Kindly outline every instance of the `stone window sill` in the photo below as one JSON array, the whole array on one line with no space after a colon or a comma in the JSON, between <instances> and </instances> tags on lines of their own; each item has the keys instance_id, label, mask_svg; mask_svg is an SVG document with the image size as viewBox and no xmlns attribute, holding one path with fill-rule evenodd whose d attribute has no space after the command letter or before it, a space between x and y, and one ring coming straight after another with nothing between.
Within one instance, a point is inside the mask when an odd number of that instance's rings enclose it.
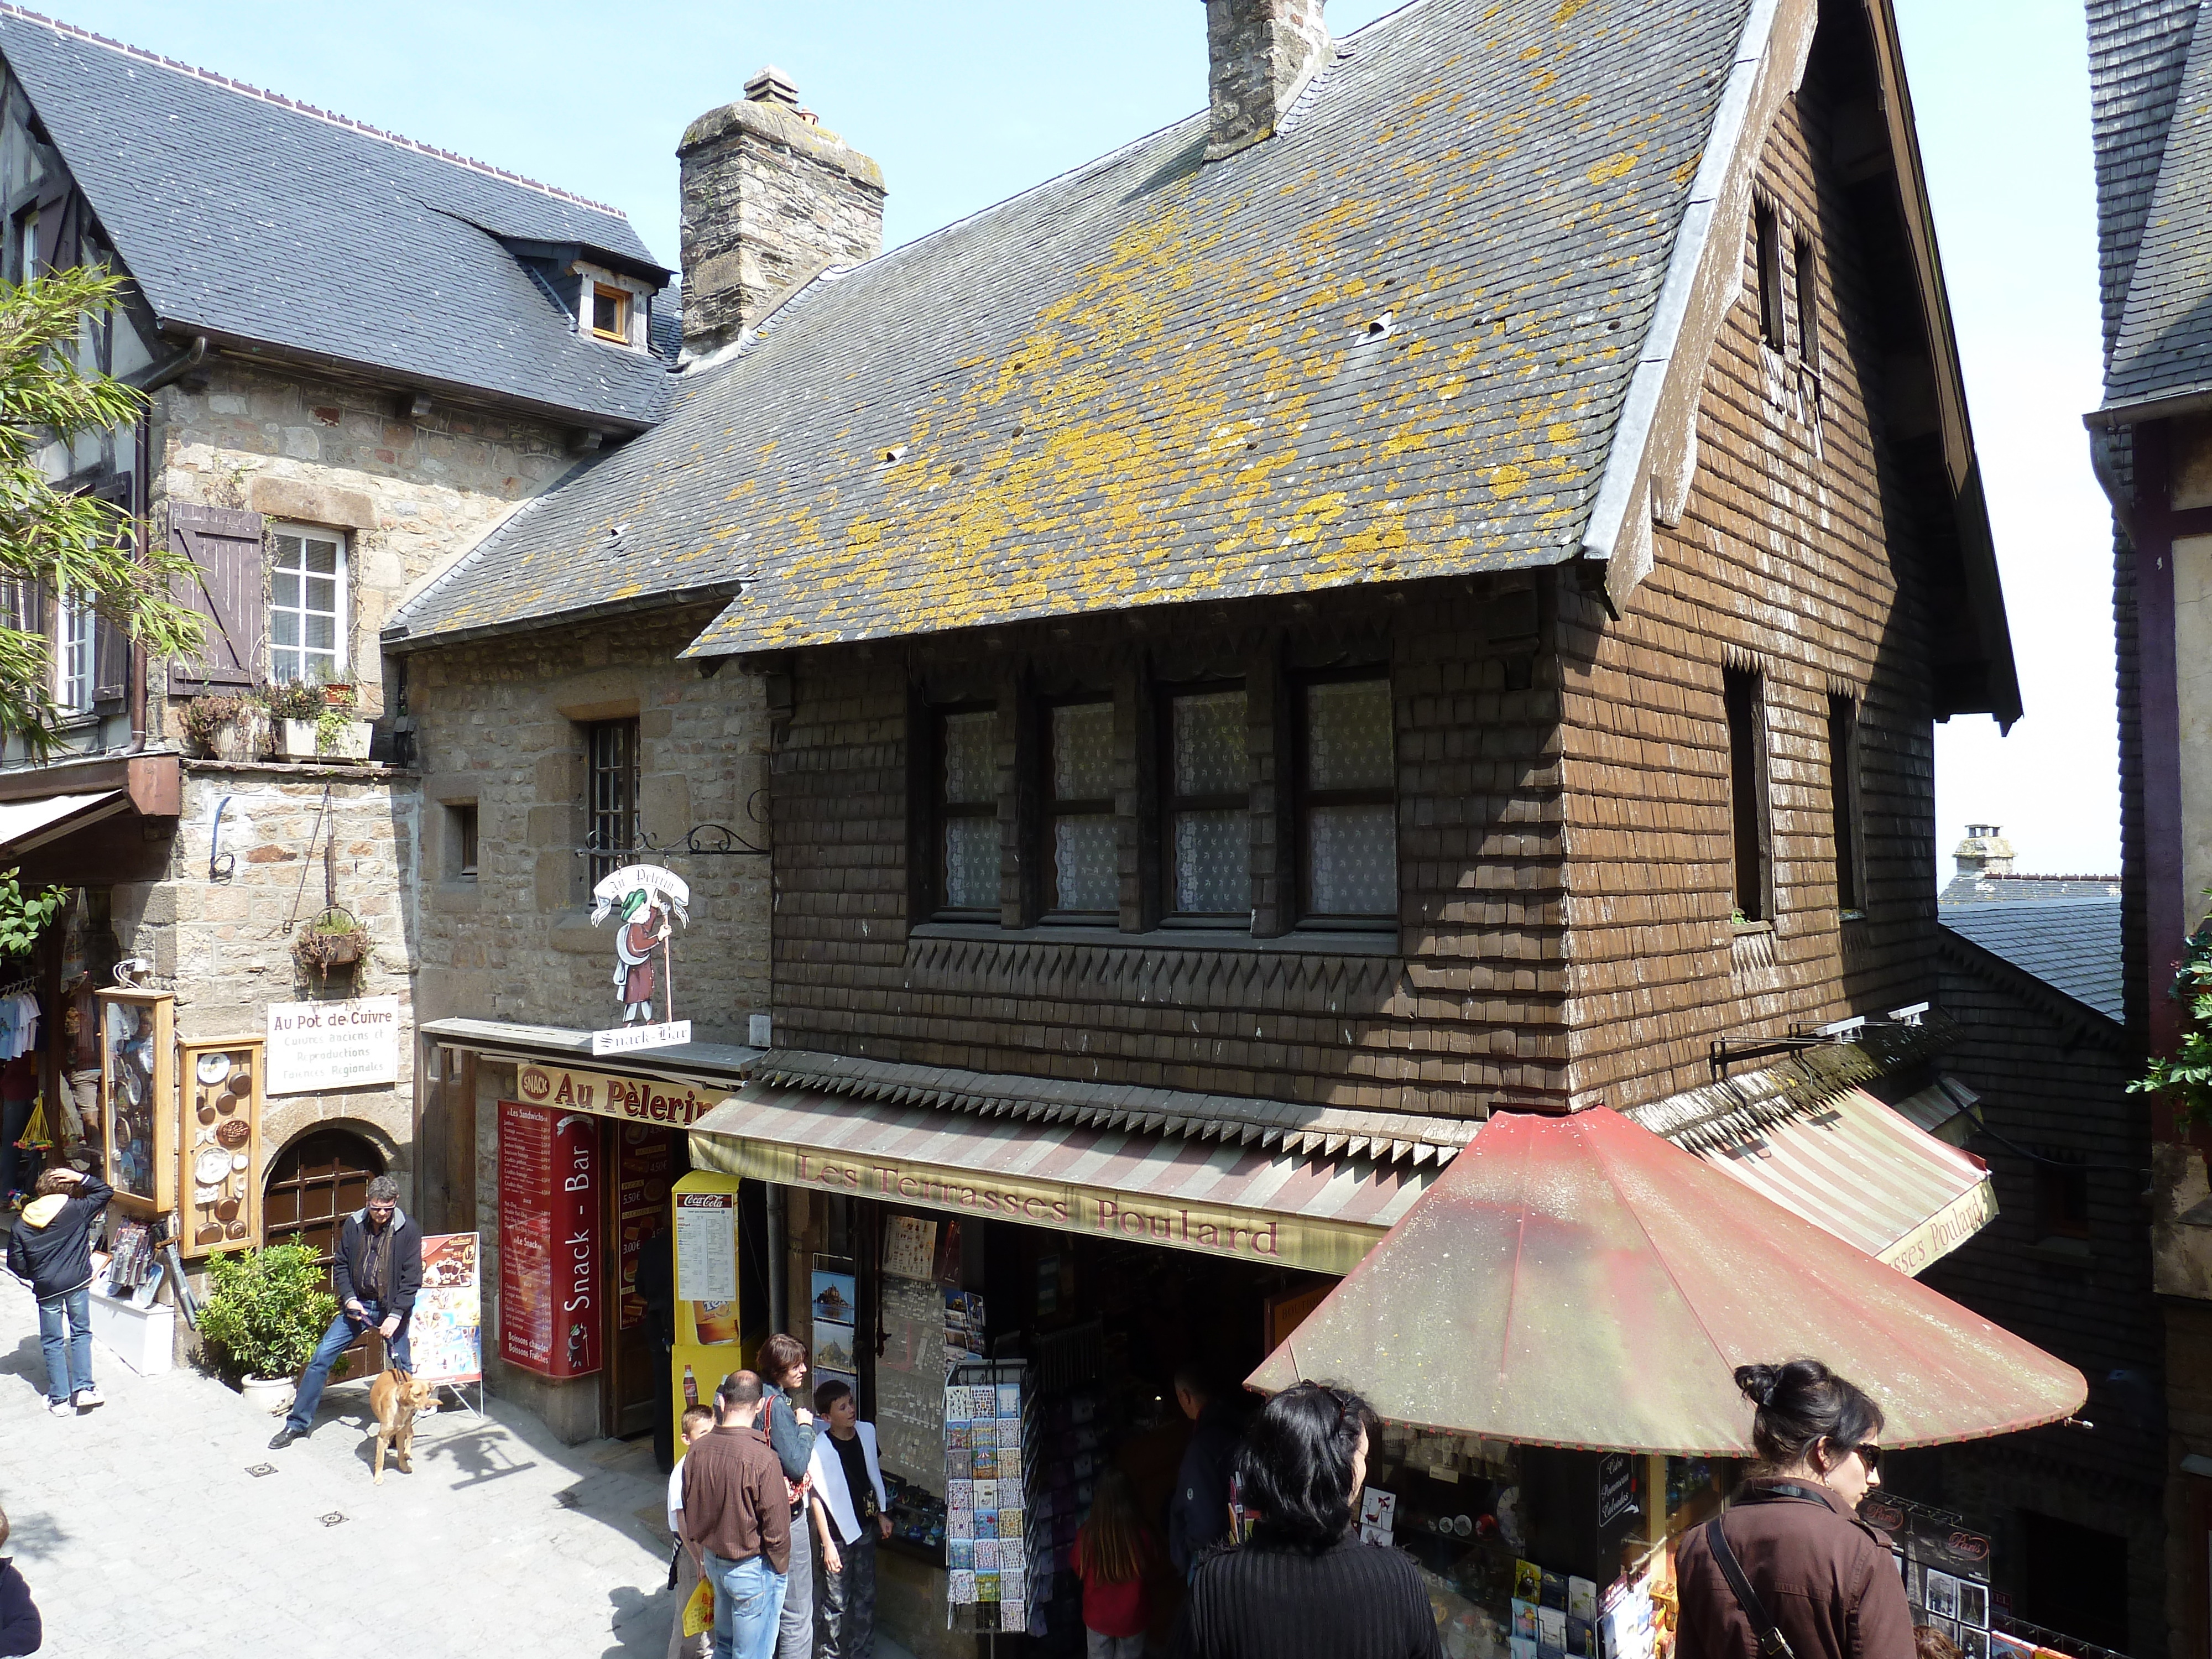
<instances>
[{"instance_id":1,"label":"stone window sill","mask_svg":"<svg viewBox=\"0 0 2212 1659\"><path fill-rule=\"evenodd\" d=\"M1242 930L1194 927L1162 928L1143 933L1125 933L1111 927L1052 925L1012 930L992 923L930 921L911 927L909 939L961 939L1007 944L1056 943L1122 949L1133 948L1216 951L1263 953L1376 957L1400 955L1401 945L1397 932L1297 931L1273 938L1256 938Z\"/></svg>"},{"instance_id":2,"label":"stone window sill","mask_svg":"<svg viewBox=\"0 0 2212 1659\"><path fill-rule=\"evenodd\" d=\"M1772 922L1765 921L1731 921L1732 936L1740 937L1772 933L1774 929Z\"/></svg>"},{"instance_id":3,"label":"stone window sill","mask_svg":"<svg viewBox=\"0 0 2212 1659\"><path fill-rule=\"evenodd\" d=\"M2095 1266L2095 1255L2089 1241L2057 1237L2047 1237L2023 1247L2021 1254L2029 1259L2048 1265L2086 1272Z\"/></svg>"}]
</instances>

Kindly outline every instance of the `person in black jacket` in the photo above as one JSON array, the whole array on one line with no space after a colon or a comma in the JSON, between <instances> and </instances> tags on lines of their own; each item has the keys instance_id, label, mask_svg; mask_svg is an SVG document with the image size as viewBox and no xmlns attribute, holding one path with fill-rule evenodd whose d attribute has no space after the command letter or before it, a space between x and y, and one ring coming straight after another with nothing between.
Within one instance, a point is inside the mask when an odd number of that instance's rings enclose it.
<instances>
[{"instance_id":1,"label":"person in black jacket","mask_svg":"<svg viewBox=\"0 0 2212 1659\"><path fill-rule=\"evenodd\" d=\"M9 1559L0 1558L0 1656L27 1656L37 1653L43 1643L42 1620L25 1581ZM4 1512L0 1512L0 1547L4 1547L10 1528Z\"/></svg>"},{"instance_id":2,"label":"person in black jacket","mask_svg":"<svg viewBox=\"0 0 2212 1659\"><path fill-rule=\"evenodd\" d=\"M404 1371L412 1370L407 1328L422 1279L422 1236L418 1225L397 1207L398 1184L391 1176L377 1176L368 1184L365 1207L345 1218L332 1267L333 1287L341 1308L302 1374L288 1419L270 1443L270 1449L282 1449L309 1433L331 1364L366 1331L374 1327L386 1341L391 1364Z\"/></svg>"},{"instance_id":3,"label":"person in black jacket","mask_svg":"<svg viewBox=\"0 0 2212 1659\"><path fill-rule=\"evenodd\" d=\"M1194 1425L1181 1462L1168 1513L1168 1544L1171 1563L1186 1578L1198 1559L1229 1531L1230 1472L1239 1437L1240 1423L1227 1401L1217 1398L1206 1371L1188 1363L1176 1371L1173 1385L1178 1407Z\"/></svg>"},{"instance_id":4,"label":"person in black jacket","mask_svg":"<svg viewBox=\"0 0 2212 1659\"><path fill-rule=\"evenodd\" d=\"M53 1415L68 1417L104 1403L92 1375L88 1288L95 1269L92 1233L113 1192L102 1179L68 1168L55 1168L40 1176L34 1197L19 1214L8 1243L6 1263L10 1273L29 1284L38 1302L40 1337L49 1377L49 1408Z\"/></svg>"},{"instance_id":5,"label":"person in black jacket","mask_svg":"<svg viewBox=\"0 0 2212 1659\"><path fill-rule=\"evenodd\" d=\"M1234 1463L1242 1504L1255 1516L1251 1536L1242 1547L1219 1547L1197 1564L1174 1642L1174 1659L1443 1659L1441 1637L1417 1565L1407 1553L1364 1542L1355 1526L1376 1414L1358 1395L1326 1385L1302 1382L1273 1397L1247 1429Z\"/></svg>"}]
</instances>

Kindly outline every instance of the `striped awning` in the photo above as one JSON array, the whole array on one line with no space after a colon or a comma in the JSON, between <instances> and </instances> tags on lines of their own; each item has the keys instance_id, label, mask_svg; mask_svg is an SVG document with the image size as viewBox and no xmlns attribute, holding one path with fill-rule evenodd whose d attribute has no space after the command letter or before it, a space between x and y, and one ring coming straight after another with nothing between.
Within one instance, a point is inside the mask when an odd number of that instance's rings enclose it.
<instances>
[{"instance_id":1,"label":"striped awning","mask_svg":"<svg viewBox=\"0 0 2212 1659\"><path fill-rule=\"evenodd\" d=\"M1428 1188L1440 1167L1186 1139L1068 1123L1040 1122L866 1101L753 1082L692 1126L694 1165L752 1178L890 1203L1329 1273L1348 1272Z\"/></svg>"},{"instance_id":2,"label":"striped awning","mask_svg":"<svg viewBox=\"0 0 2212 1659\"><path fill-rule=\"evenodd\" d=\"M1907 1273L1917 1274L1976 1233L1997 1214L1988 1167L1977 1157L1937 1139L1865 1091L1854 1088L1810 1106L1719 1115L1660 1131L1668 1139L1785 1208Z\"/></svg>"}]
</instances>

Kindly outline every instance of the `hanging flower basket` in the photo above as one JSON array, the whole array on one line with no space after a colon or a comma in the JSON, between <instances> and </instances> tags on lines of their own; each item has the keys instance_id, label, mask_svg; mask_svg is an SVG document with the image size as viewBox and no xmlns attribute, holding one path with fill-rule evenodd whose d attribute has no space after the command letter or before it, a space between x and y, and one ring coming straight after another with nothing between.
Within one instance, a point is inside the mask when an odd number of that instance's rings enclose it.
<instances>
[{"instance_id":1,"label":"hanging flower basket","mask_svg":"<svg viewBox=\"0 0 2212 1659\"><path fill-rule=\"evenodd\" d=\"M320 915L300 931L291 946L295 958L303 968L312 968L325 978L332 968L353 967L366 958L369 938L349 911L335 907Z\"/></svg>"}]
</instances>

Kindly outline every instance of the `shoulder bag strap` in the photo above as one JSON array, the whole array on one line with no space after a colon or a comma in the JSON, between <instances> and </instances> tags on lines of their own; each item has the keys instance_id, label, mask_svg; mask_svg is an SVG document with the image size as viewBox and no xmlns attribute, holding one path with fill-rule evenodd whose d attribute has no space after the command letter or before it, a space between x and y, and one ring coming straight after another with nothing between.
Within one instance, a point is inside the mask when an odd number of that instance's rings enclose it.
<instances>
[{"instance_id":1,"label":"shoulder bag strap","mask_svg":"<svg viewBox=\"0 0 2212 1659\"><path fill-rule=\"evenodd\" d=\"M1704 1530L1710 1552L1757 1636L1760 1653L1769 1659L1794 1659L1792 1649L1750 1583L1725 1535L1720 1516L1705 1523Z\"/></svg>"}]
</instances>

